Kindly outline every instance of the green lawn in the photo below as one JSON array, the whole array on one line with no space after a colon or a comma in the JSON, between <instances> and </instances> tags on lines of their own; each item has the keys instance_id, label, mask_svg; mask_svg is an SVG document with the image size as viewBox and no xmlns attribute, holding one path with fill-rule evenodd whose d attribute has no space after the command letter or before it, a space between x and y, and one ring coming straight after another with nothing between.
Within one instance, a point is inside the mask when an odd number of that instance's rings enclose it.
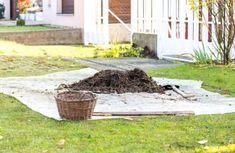
<instances>
[{"instance_id":1,"label":"green lawn","mask_svg":"<svg viewBox=\"0 0 235 153\"><path fill-rule=\"evenodd\" d=\"M44 74L68 70L75 70L86 67L86 66L77 62L73 59L58 57L34 57L6 56L0 56L0 77L22 76L42 75Z\"/></svg>"},{"instance_id":2,"label":"green lawn","mask_svg":"<svg viewBox=\"0 0 235 153\"><path fill-rule=\"evenodd\" d=\"M35 45L37 46L29 45L25 45L9 41L0 40L0 57L1 55L10 56L17 56L38 57L43 57L47 56L54 57L58 57L79 58L103 58L107 56L107 54L110 56L114 57L117 53L119 48L122 48L122 53L128 52L130 49L131 44L115 44L108 47L96 46L73 45ZM112 49L110 51L110 48L114 48Z\"/></svg>"},{"instance_id":3,"label":"green lawn","mask_svg":"<svg viewBox=\"0 0 235 153\"><path fill-rule=\"evenodd\" d=\"M181 79L185 79L202 80L203 82L203 87L206 89L224 94L235 96L235 66L228 67L214 66L210 66L190 65L186 65L174 68L169 68L158 70L151 70L147 72L152 76L164 77Z\"/></svg>"},{"instance_id":4,"label":"green lawn","mask_svg":"<svg viewBox=\"0 0 235 153\"><path fill-rule=\"evenodd\" d=\"M225 147L226 151L231 151L231 153L235 151L235 120L234 122L235 114L220 115L191 117L162 117L137 119L133 121L119 120L104 120L100 121L72 122L66 121L60 122L46 118L30 110L21 104L15 99L4 95L0 95L0 103L1 107L0 112L0 135L3 137L0 141L0 152L5 153L16 153L20 152L25 153L39 153L45 151L52 153L56 152L63 153L76 153L80 152L85 153L130 153L164 153L169 152L182 153L195 152L202 153L203 147L196 142L205 139L209 141L208 144L212 149L216 149L218 147ZM64 146L57 143L62 140L65 140Z\"/></svg>"},{"instance_id":5,"label":"green lawn","mask_svg":"<svg viewBox=\"0 0 235 153\"><path fill-rule=\"evenodd\" d=\"M56 152L63 153L75 153L79 152L88 153L124 153L128 152L141 153L179 153L204 152L203 146L196 142L204 139L208 141L209 150L206 152L235 152L235 113L223 115L214 115L182 117L169 117L141 118L130 121L118 119L114 120L107 120L76 122L64 121L60 122L46 118L39 114L34 112L27 108L14 98L1 94L0 95L0 153L30 153L45 152L52 153ZM18 76L39 75L58 71L79 69L85 66L73 60L77 58L83 53L80 51L87 47L78 46L76 51L72 52L66 49L64 51L65 56L50 49L58 47L56 46L50 46L45 55L41 55L37 48L31 48L35 46L24 46L24 49L30 48L29 50L20 52L18 47L9 45L8 48L15 48L19 54L11 54L6 55L10 50L2 52L4 56L0 56L0 77ZM221 68L204 68L186 65L181 67L168 69L156 70L152 70L148 73L154 76L162 76L191 79L201 79L204 73L212 72L214 78L219 77L221 81L213 81L210 79L204 80L209 86L213 82L213 86L223 88L231 92L225 92L233 95L234 91L233 84L235 79L229 77L234 76L234 71L228 68L224 70ZM73 57L68 55L78 52L77 56ZM20 56L21 53L28 57ZM90 55L84 52L84 56ZM66 48L75 47L70 46L66 46ZM225 82L226 86L221 82Z\"/></svg>"},{"instance_id":6,"label":"green lawn","mask_svg":"<svg viewBox=\"0 0 235 153\"><path fill-rule=\"evenodd\" d=\"M12 32L27 31L38 31L51 30L58 29L57 27L47 26L0 26L0 32Z\"/></svg>"},{"instance_id":7,"label":"green lawn","mask_svg":"<svg viewBox=\"0 0 235 153\"><path fill-rule=\"evenodd\" d=\"M56 57L60 57L79 58L91 58L95 56L97 48L93 46L72 45L42 45L32 46L24 45L13 42L0 40L0 55L11 56L20 56L39 57L47 56Z\"/></svg>"}]
</instances>

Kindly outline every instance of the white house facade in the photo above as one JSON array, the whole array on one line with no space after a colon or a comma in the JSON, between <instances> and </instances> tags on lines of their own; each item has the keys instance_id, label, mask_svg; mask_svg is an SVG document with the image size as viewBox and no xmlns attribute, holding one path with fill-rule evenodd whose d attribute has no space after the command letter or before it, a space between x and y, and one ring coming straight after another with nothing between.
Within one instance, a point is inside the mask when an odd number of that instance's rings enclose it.
<instances>
[{"instance_id":1,"label":"white house facade","mask_svg":"<svg viewBox=\"0 0 235 153\"><path fill-rule=\"evenodd\" d=\"M45 23L53 25L73 27L81 29L84 37L84 44L107 44L113 41L132 41L132 33L156 35L156 41L154 49L159 57L161 58L167 55L193 54L194 49L202 48L202 44L208 47L212 48L214 44L213 33L215 29L213 25L212 18L207 10L202 9L206 18L202 20L198 18L198 14L192 11L189 5L189 0L43 0L43 19ZM16 0L0 0L5 6L6 10L4 15L7 20L11 18L12 1L18 1ZM235 52L233 48L233 55L235 58ZM202 3L207 0L201 0Z\"/></svg>"},{"instance_id":2,"label":"white house facade","mask_svg":"<svg viewBox=\"0 0 235 153\"><path fill-rule=\"evenodd\" d=\"M64 0L66 1L58 0L43 0L43 13L44 13L43 17L45 22L53 25L66 26L79 28L83 28L84 26L84 0ZM68 4L67 4L63 2L68 2Z\"/></svg>"},{"instance_id":3,"label":"white house facade","mask_svg":"<svg viewBox=\"0 0 235 153\"><path fill-rule=\"evenodd\" d=\"M108 39L111 41L127 41L125 42L131 41L130 20L130 0L121 0L123 1L115 0L57 0L43 0L43 12L44 16L43 17L45 22L53 25L74 27L75 28L81 28L84 32L85 37L84 40L85 43L107 43ZM128 26L129 30L118 21L114 17L109 14L110 5L113 9L117 8L115 14L127 23L124 25ZM129 7L129 10L125 9Z\"/></svg>"},{"instance_id":4,"label":"white house facade","mask_svg":"<svg viewBox=\"0 0 235 153\"><path fill-rule=\"evenodd\" d=\"M131 41L131 35L134 33L155 34L157 38L157 45L154 49L157 53L159 57L163 57L165 55L188 54L192 54L195 48L196 49L202 48L202 44L203 44L212 48L214 41L212 33L214 29L210 14L205 10L201 10L205 13L207 25L203 24L204 21L198 19L198 14L192 11L189 5L189 0L129 0L129 8L124 8L131 10L131 20L130 24L123 22L124 20L120 19L120 16L115 14L110 6L112 0L44 0L44 20L51 24L80 28L84 30L84 40L85 44L90 43L107 43L114 40L110 33L125 36L129 35L129 41ZM118 26L110 23L110 18L115 17L119 22ZM116 2L124 3L124 0L116 0ZM117 4L113 5L117 7Z\"/></svg>"}]
</instances>

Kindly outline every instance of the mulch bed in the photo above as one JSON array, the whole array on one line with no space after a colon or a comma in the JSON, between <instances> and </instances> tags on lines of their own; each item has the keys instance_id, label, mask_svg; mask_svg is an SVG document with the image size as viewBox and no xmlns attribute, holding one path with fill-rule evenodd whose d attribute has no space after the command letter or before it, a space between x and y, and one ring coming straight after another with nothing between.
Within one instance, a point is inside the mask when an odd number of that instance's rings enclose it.
<instances>
[{"instance_id":1,"label":"mulch bed","mask_svg":"<svg viewBox=\"0 0 235 153\"><path fill-rule=\"evenodd\" d=\"M120 94L129 92L130 93L137 93L141 92L154 93L164 93L164 88L160 86L155 82L154 82L152 78L148 76L145 72L139 69L136 69L128 71L108 70L104 70L97 73L92 77L82 80L79 82L74 83L70 85L68 85L69 88L75 90L86 90L91 91L95 93L104 93L102 94L116 93Z\"/></svg>"}]
</instances>

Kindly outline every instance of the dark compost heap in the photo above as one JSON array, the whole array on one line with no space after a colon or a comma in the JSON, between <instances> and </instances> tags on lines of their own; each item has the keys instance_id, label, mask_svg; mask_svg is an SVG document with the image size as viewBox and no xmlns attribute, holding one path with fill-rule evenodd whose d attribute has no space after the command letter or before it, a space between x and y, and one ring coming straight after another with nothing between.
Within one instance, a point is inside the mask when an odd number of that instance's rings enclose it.
<instances>
[{"instance_id":1,"label":"dark compost heap","mask_svg":"<svg viewBox=\"0 0 235 153\"><path fill-rule=\"evenodd\" d=\"M70 89L77 90L86 90L91 91L95 93L104 93L102 94L116 93L120 94L129 92L132 93L146 92L149 93L164 93L164 88L158 85L153 81L151 77L147 76L147 74L143 71L139 69L135 69L133 70L128 71L108 70L104 70L97 73L92 77L88 78L72 84L68 86Z\"/></svg>"}]
</instances>

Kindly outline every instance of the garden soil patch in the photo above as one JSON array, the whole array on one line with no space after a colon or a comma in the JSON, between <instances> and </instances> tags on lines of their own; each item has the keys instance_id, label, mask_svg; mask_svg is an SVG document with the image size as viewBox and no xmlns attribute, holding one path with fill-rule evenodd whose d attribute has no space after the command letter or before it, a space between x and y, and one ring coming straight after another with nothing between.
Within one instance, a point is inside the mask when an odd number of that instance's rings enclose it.
<instances>
[{"instance_id":1,"label":"garden soil patch","mask_svg":"<svg viewBox=\"0 0 235 153\"><path fill-rule=\"evenodd\" d=\"M102 94L116 93L120 94L125 93L138 93L142 92L153 93L159 93L163 94L165 89L161 86L160 86L150 77L143 71L139 69L136 69L128 71L108 70L103 70L91 77L72 84L68 86L70 89L77 90L86 90L91 91L95 93L104 93Z\"/></svg>"}]
</instances>

